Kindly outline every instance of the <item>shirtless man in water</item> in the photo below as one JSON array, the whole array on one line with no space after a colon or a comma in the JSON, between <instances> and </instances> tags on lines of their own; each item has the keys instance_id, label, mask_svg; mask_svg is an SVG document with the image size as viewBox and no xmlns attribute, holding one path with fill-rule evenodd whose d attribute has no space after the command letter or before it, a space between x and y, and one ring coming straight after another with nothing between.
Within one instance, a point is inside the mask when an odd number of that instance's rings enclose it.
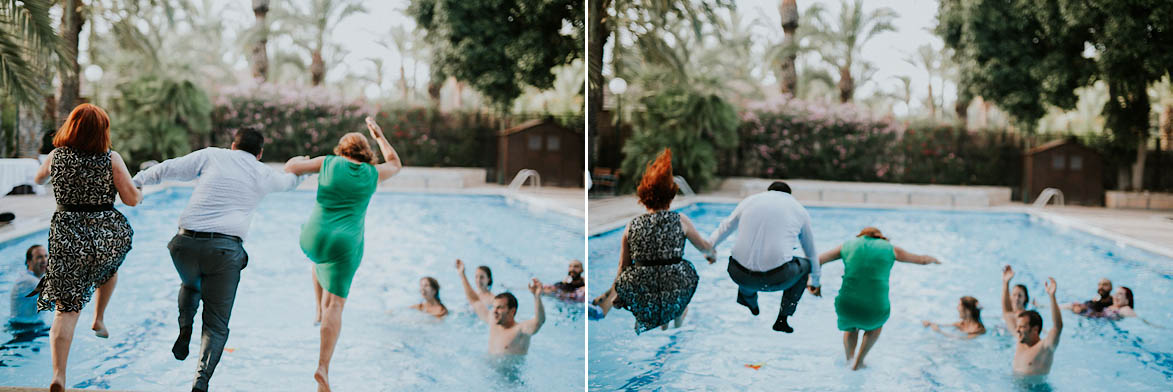
<instances>
[{"instance_id":1,"label":"shirtless man in water","mask_svg":"<svg viewBox=\"0 0 1173 392\"><path fill-rule=\"evenodd\" d=\"M1013 371L1016 375L1027 376L1045 375L1049 373L1063 326L1060 308L1055 298L1056 284L1054 278L1049 278L1045 288L1051 300L1051 311L1053 319L1053 326L1044 339L1039 336L1043 325L1042 318L1037 312L1032 310L1019 312L1015 321L1015 325L1008 325L1009 328L1014 330L1018 341L1013 362Z\"/></svg>"},{"instance_id":2,"label":"shirtless man in water","mask_svg":"<svg viewBox=\"0 0 1173 392\"><path fill-rule=\"evenodd\" d=\"M468 285L464 285L466 297L479 318L490 325L490 329L488 353L492 355L523 355L527 353L531 337L539 331L545 320L544 310L541 297L543 287L540 281L534 278L527 288L534 295L535 309L535 318L519 322L514 319L518 305L516 297L507 292L496 295L493 299L493 309L491 313L486 309L485 303L481 302L479 294ZM464 275L463 263L457 259L457 267L461 275Z\"/></svg>"}]
</instances>

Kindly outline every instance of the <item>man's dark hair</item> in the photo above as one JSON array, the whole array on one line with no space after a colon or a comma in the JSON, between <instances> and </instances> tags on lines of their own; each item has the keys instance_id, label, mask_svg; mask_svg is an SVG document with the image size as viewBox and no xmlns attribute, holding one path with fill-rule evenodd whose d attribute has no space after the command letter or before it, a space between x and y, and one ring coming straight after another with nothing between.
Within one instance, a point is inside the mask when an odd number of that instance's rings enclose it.
<instances>
[{"instance_id":1,"label":"man's dark hair","mask_svg":"<svg viewBox=\"0 0 1173 392\"><path fill-rule=\"evenodd\" d=\"M263 149L264 141L264 137L257 127L246 127L238 130L235 135L234 139L234 143L237 149L248 152L253 155L259 155Z\"/></svg>"},{"instance_id":2,"label":"man's dark hair","mask_svg":"<svg viewBox=\"0 0 1173 392\"><path fill-rule=\"evenodd\" d=\"M1026 286L1022 284L1018 284L1014 287L1019 288L1021 288L1023 292L1024 302L1024 309L1029 303L1029 293Z\"/></svg>"},{"instance_id":3,"label":"man's dark hair","mask_svg":"<svg viewBox=\"0 0 1173 392\"><path fill-rule=\"evenodd\" d=\"M33 257L33 251L38 248L42 247L42 245L37 244L39 245L33 245L29 247L26 251L26 258L25 262L26 268L28 265L31 261Z\"/></svg>"},{"instance_id":4,"label":"man's dark hair","mask_svg":"<svg viewBox=\"0 0 1173 392\"><path fill-rule=\"evenodd\" d=\"M783 192L789 194L791 193L791 189L787 183L780 181L775 181L768 187L768 191L778 191Z\"/></svg>"},{"instance_id":5,"label":"man's dark hair","mask_svg":"<svg viewBox=\"0 0 1173 392\"><path fill-rule=\"evenodd\" d=\"M515 296L508 292L504 292L495 296L494 299L506 299L507 302L505 306L509 309L517 309L518 305L517 300Z\"/></svg>"},{"instance_id":6,"label":"man's dark hair","mask_svg":"<svg viewBox=\"0 0 1173 392\"><path fill-rule=\"evenodd\" d=\"M1026 310L1028 311L1023 311L1018 314L1018 317L1028 317L1028 327L1038 327L1041 333L1043 321L1039 313L1033 310Z\"/></svg>"}]
</instances>

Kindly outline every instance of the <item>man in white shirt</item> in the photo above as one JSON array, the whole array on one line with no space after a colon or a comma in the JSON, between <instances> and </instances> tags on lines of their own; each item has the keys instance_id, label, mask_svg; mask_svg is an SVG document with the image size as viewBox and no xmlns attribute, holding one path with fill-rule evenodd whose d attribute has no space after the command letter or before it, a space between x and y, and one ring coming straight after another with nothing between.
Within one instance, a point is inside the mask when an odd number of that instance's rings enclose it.
<instances>
[{"instance_id":1,"label":"man in white shirt","mask_svg":"<svg viewBox=\"0 0 1173 392\"><path fill-rule=\"evenodd\" d=\"M729 259L728 272L733 281L739 285L737 303L747 307L755 317L759 312L757 300L757 292L783 291L779 314L772 329L787 333L793 332L787 321L787 317L793 314L802 295L804 287L808 287L813 295L820 296L820 269L808 212L791 194L789 186L785 182L777 181L769 186L768 191L751 196L741 201L730 216L723 221L709 239L714 248L734 230L740 231ZM806 259L795 256L795 248L800 243Z\"/></svg>"},{"instance_id":2,"label":"man in white shirt","mask_svg":"<svg viewBox=\"0 0 1173 392\"><path fill-rule=\"evenodd\" d=\"M36 304L37 296L28 296L36 287L47 269L47 251L45 247L40 245L32 245L26 252L26 270L19 274L10 294L11 306L11 314L8 322L17 329L27 326L31 327L43 325L43 321L38 314Z\"/></svg>"},{"instance_id":3,"label":"man in white shirt","mask_svg":"<svg viewBox=\"0 0 1173 392\"><path fill-rule=\"evenodd\" d=\"M156 184L164 180L190 181L199 179L189 201L178 222L179 231L167 245L182 282L178 297L180 333L172 349L175 359L186 359L195 314L201 300L204 304L200 359L193 391L205 391L222 353L229 332L228 325L241 271L247 264L248 256L242 245L256 207L268 193L292 190L301 182L299 176L270 168L259 161L263 151L263 136L257 129L248 128L237 131L230 149L209 147L178 158L167 160L137 174L133 179L136 186Z\"/></svg>"}]
</instances>

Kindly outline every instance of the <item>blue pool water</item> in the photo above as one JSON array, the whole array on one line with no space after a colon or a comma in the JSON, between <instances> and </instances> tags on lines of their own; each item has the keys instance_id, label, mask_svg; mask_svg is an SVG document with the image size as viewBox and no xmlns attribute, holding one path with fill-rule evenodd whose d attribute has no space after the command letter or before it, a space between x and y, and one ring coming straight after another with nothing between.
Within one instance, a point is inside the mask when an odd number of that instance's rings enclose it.
<instances>
[{"instance_id":1,"label":"blue pool water","mask_svg":"<svg viewBox=\"0 0 1173 392\"><path fill-rule=\"evenodd\" d=\"M582 389L584 384L583 306L545 298L547 319L524 360L503 363L486 355L488 330L467 307L453 263L457 257L466 261L470 278L476 265L489 264L495 275L494 293L509 289L519 298L518 319L533 318L535 301L525 288L532 276L551 283L564 277L568 260L584 255L582 219L509 206L503 197L377 193L371 202L366 221L366 254L356 276L343 316L343 329L331 368L331 381L336 391L463 390L510 389L542 391ZM319 331L312 323L314 301L309 263L298 247L299 230L314 202L313 191L270 194L255 214L245 246L251 257L240 282L227 347L210 387L220 391L315 391L312 375L317 366ZM112 337L100 340L88 330L93 317L91 304L82 312L70 358L69 383L71 387L151 391L188 390L195 375L198 342L192 342L193 355L181 362L171 357L170 348L176 334L176 297L180 283L165 246L176 230L177 218L190 194L190 188L175 188L149 196L138 208L119 207L135 230L133 248L120 271L118 285L105 318ZM43 337L30 344L6 345L0 356L0 385L46 386L51 376L48 341ZM46 242L47 231L0 245L0 294L0 315L9 315L8 293L29 244ZM428 275L437 278L441 286L440 297L453 314L439 322L408 307L420 301L418 278ZM0 342L11 339L11 331L2 331Z\"/></svg>"},{"instance_id":2,"label":"blue pool water","mask_svg":"<svg viewBox=\"0 0 1173 392\"><path fill-rule=\"evenodd\" d=\"M823 297L805 294L790 322L797 332L788 335L771 330L781 293L760 293L761 316L755 317L735 302L736 287L724 269L737 233L719 246L719 263L710 266L690 244L685 255L697 268L701 279L683 328L634 335L632 314L617 309L602 320L589 322L589 390L781 390L982 391L1031 390L1083 391L1090 390L1167 391L1173 388L1173 260L1038 220L1025 214L830 208L809 208L818 250L825 251L853 237L864 226L878 226L893 243L910 251L935 255L945 264L925 266L897 263L891 274L891 315L878 342L867 356L865 369L855 372L846 369L841 332L837 330L833 302L842 282L843 264L839 261L823 266ZM1059 303L1085 300L1095 296L1096 282L1103 276L1134 290L1137 313L1156 327L1136 319L1114 321L1086 319L1064 311L1064 328L1051 373L1042 384L1027 384L1010 376L1014 344L1000 317L1001 266L1011 263L1018 272L1013 282L1028 285L1031 298L1041 304L1045 331L1052 325L1043 282L1049 275L1057 278ZM622 228L589 238L589 273L591 297L601 294L612 282L616 273ZM952 323L957 320L956 304L962 295L976 296L984 308L982 319L990 333L970 341L952 340L921 326L921 320ZM735 207L730 204L697 204L682 209L706 238ZM759 371L746 364L763 364Z\"/></svg>"}]
</instances>

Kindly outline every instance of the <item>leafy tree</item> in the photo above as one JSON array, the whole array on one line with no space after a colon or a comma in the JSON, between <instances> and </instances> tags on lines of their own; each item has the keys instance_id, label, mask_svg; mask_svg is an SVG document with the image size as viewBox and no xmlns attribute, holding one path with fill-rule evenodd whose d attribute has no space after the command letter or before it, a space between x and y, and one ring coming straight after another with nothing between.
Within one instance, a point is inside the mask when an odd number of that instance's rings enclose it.
<instances>
[{"instance_id":1,"label":"leafy tree","mask_svg":"<svg viewBox=\"0 0 1173 392\"><path fill-rule=\"evenodd\" d=\"M133 167L146 160L162 160L186 154L192 151L193 142L211 131L211 103L205 92L189 80L152 76L146 76L118 86L119 96L114 99L112 109L118 115L112 116L111 133L112 142Z\"/></svg>"},{"instance_id":2,"label":"leafy tree","mask_svg":"<svg viewBox=\"0 0 1173 392\"><path fill-rule=\"evenodd\" d=\"M881 33L897 31L893 22L898 15L894 10L884 7L865 13L862 0L855 0L851 3L841 0L838 19L830 19L825 8L820 4L814 4L805 11L814 20L810 25L813 44L823 61L837 70L839 74L838 85L840 102L848 102L852 100L855 88L868 78L866 62L861 59L862 48L870 40Z\"/></svg>"},{"instance_id":3,"label":"leafy tree","mask_svg":"<svg viewBox=\"0 0 1173 392\"><path fill-rule=\"evenodd\" d=\"M433 45L432 82L443 81L448 75L467 82L503 111L507 110L521 93L523 83L544 89L552 86L556 76L551 71L554 67L570 63L581 54L583 47L583 10L581 1L572 0L413 0L407 12L427 34L427 39ZM574 30L568 34L564 32L563 24L570 24Z\"/></svg>"},{"instance_id":4,"label":"leafy tree","mask_svg":"<svg viewBox=\"0 0 1173 392\"><path fill-rule=\"evenodd\" d=\"M673 173L682 176L696 189L703 189L711 185L718 170L717 150L735 147L738 141L737 127L741 123L736 109L718 95L700 93L686 86L675 86L659 91L640 100L645 109L636 116L633 134L623 147L624 159L621 167L629 187L642 176L647 164L665 147L673 149Z\"/></svg>"},{"instance_id":5,"label":"leafy tree","mask_svg":"<svg viewBox=\"0 0 1173 392\"><path fill-rule=\"evenodd\" d=\"M50 56L56 54L60 56L66 54L49 17L49 12L52 2L48 0L28 0L19 2L15 0L2 0L0 4L0 88L19 103L30 104L38 104L49 76L44 69L51 63Z\"/></svg>"},{"instance_id":6,"label":"leafy tree","mask_svg":"<svg viewBox=\"0 0 1173 392\"><path fill-rule=\"evenodd\" d=\"M325 56L331 54L336 56L333 63L341 62L341 46L330 42L327 35L348 17L366 11L358 0L312 0L308 8L303 9L291 0L286 0L278 7L271 10L273 19L280 24L272 34L279 35L288 35L296 46L308 52L310 59L309 66L311 85L316 86L321 85L327 71Z\"/></svg>"}]
</instances>

